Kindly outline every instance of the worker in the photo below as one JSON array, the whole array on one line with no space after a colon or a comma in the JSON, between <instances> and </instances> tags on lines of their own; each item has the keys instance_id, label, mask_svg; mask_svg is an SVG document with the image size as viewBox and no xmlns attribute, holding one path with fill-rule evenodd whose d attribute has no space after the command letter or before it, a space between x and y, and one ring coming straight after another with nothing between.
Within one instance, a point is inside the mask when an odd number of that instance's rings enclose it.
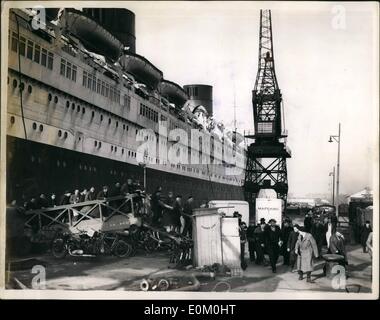
<instances>
[{"instance_id":1,"label":"worker","mask_svg":"<svg viewBox=\"0 0 380 320\"><path fill-rule=\"evenodd\" d=\"M269 222L269 226L266 230L265 232L265 236L266 246L273 274L277 272L276 266L280 251L280 247L282 246L281 235L281 231L275 219L270 219Z\"/></svg>"},{"instance_id":2,"label":"worker","mask_svg":"<svg viewBox=\"0 0 380 320\"><path fill-rule=\"evenodd\" d=\"M367 251L367 247L366 243L369 235L372 231L371 224L370 226L370 221L366 221L361 231L360 241L363 249L363 253L366 253Z\"/></svg>"},{"instance_id":3,"label":"worker","mask_svg":"<svg viewBox=\"0 0 380 320\"><path fill-rule=\"evenodd\" d=\"M256 260L255 249L255 235L254 233L256 226L254 223L254 221L250 221L250 223L247 229L247 235L248 247L249 251L250 261L253 262Z\"/></svg>"},{"instance_id":4,"label":"worker","mask_svg":"<svg viewBox=\"0 0 380 320\"><path fill-rule=\"evenodd\" d=\"M247 267L247 264L245 260L245 248L247 240L247 227L246 223L242 221L242 215L236 211L232 214L234 218L238 218L239 231L240 241L241 252L240 256L241 262L241 267L244 271Z\"/></svg>"},{"instance_id":5,"label":"worker","mask_svg":"<svg viewBox=\"0 0 380 320\"><path fill-rule=\"evenodd\" d=\"M192 221L193 207L193 203L194 199L193 196L189 196L185 204L184 203L183 213L182 215L184 219L184 227L182 233L182 235L190 237L192 237Z\"/></svg>"}]
</instances>

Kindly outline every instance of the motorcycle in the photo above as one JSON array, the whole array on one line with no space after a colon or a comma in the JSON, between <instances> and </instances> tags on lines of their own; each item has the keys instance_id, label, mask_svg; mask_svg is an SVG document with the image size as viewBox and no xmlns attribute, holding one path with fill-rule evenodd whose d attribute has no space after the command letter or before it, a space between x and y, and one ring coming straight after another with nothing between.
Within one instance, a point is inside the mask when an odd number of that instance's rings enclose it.
<instances>
[{"instance_id":1,"label":"motorcycle","mask_svg":"<svg viewBox=\"0 0 380 320\"><path fill-rule=\"evenodd\" d=\"M82 232L75 234L68 232L60 233L56 235L52 242L51 250L54 257L58 259L63 259L68 253L70 256L93 257L101 255L114 255L118 257L123 258L130 256L132 252L132 248L131 244L124 240L122 235L118 233L104 232L95 231L91 237L87 232Z\"/></svg>"}]
</instances>

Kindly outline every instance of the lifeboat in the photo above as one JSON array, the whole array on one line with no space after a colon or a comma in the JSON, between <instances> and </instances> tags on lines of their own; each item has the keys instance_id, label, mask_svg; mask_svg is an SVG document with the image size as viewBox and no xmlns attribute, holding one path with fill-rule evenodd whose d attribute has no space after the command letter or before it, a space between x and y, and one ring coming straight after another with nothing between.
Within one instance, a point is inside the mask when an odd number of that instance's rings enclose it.
<instances>
[{"instance_id":1,"label":"lifeboat","mask_svg":"<svg viewBox=\"0 0 380 320\"><path fill-rule=\"evenodd\" d=\"M125 71L133 75L138 81L146 84L150 87L156 89L163 77L163 73L149 61L144 57L134 53L128 52L120 57L119 63L123 67Z\"/></svg>"},{"instance_id":2,"label":"lifeboat","mask_svg":"<svg viewBox=\"0 0 380 320\"><path fill-rule=\"evenodd\" d=\"M184 89L177 84L173 82L166 80L162 80L159 85L159 90L163 96L167 98L167 100L168 100L178 106L183 106L185 103L189 98L188 94L184 91Z\"/></svg>"},{"instance_id":3,"label":"lifeboat","mask_svg":"<svg viewBox=\"0 0 380 320\"><path fill-rule=\"evenodd\" d=\"M70 32L79 39L87 50L107 57L114 61L115 61L121 56L124 47L122 43L114 36L95 21L82 12L74 9L66 9L62 17L65 26L69 32Z\"/></svg>"}]
</instances>

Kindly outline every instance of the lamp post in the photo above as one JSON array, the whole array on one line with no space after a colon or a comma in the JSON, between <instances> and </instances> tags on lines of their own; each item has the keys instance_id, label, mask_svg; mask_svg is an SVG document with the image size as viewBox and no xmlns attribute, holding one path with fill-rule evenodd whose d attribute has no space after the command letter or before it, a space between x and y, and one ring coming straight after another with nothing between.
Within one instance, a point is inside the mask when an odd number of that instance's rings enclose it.
<instances>
[{"instance_id":1,"label":"lamp post","mask_svg":"<svg viewBox=\"0 0 380 320\"><path fill-rule=\"evenodd\" d=\"M335 205L335 165L333 168L333 172L331 172L330 171L329 176L332 176L333 177L332 188L332 205L336 206Z\"/></svg>"},{"instance_id":2,"label":"lamp post","mask_svg":"<svg viewBox=\"0 0 380 320\"><path fill-rule=\"evenodd\" d=\"M339 210L339 188L340 168L340 153L341 133L341 124L339 123L338 135L330 135L329 141L330 143L334 142L334 141L338 143L338 148L337 165L337 169L336 188L336 199L337 197L336 206L336 215L338 218Z\"/></svg>"}]
</instances>

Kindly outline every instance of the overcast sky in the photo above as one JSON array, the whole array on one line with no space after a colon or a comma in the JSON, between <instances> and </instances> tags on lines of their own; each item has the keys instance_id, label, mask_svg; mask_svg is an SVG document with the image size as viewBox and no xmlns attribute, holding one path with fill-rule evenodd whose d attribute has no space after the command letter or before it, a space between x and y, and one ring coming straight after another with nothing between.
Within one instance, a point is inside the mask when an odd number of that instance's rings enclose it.
<instances>
[{"instance_id":1,"label":"overcast sky","mask_svg":"<svg viewBox=\"0 0 380 320\"><path fill-rule=\"evenodd\" d=\"M126 7L136 14L137 53L143 55L163 71L165 78L181 85L199 83L212 85L214 90L214 115L228 125L232 125L233 116L234 93L236 97L238 129L242 130L252 130L253 122L251 94L257 71L258 51L259 9L272 8L272 17L275 64L278 82L283 95L286 127L289 133L288 144L292 151L292 158L288 160L289 192L296 196L303 196L309 193L329 193L329 173L336 164L337 143L328 143L329 134L338 134L338 122L342 123L341 168L341 193L353 193L373 184L374 165L377 156L378 118L378 42L378 12L375 4L333 3L282 3L278 4L243 2L144 2L130 2Z\"/></svg>"}]
</instances>

